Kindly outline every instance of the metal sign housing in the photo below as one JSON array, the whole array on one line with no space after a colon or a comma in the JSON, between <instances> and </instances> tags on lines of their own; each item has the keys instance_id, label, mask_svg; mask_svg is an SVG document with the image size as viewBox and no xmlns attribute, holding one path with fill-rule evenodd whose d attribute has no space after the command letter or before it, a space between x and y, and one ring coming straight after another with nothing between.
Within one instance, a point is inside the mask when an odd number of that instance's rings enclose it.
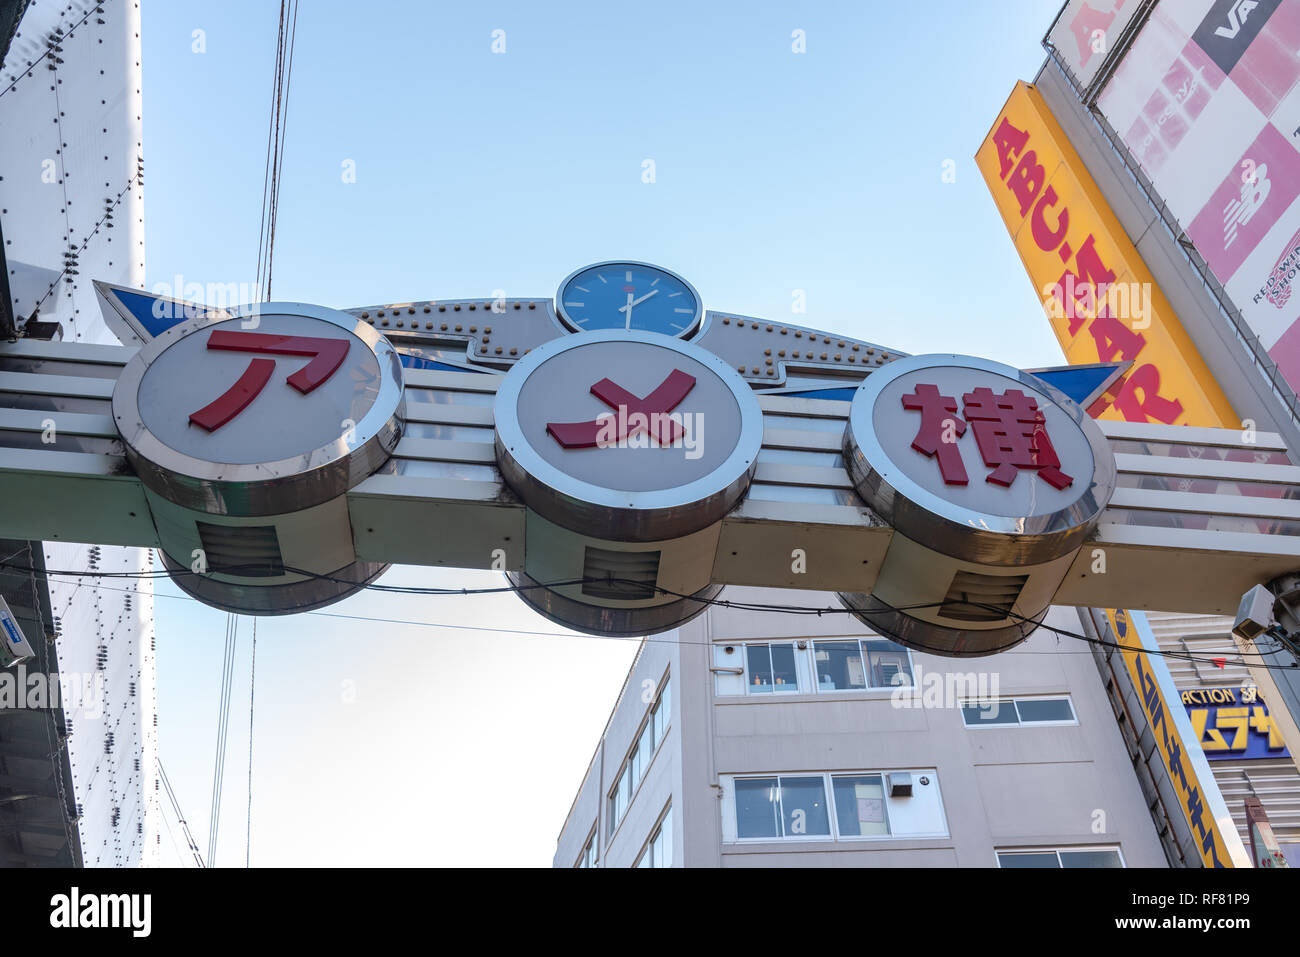
<instances>
[{"instance_id":1,"label":"metal sign housing","mask_svg":"<svg viewBox=\"0 0 1300 957\"><path fill-rule=\"evenodd\" d=\"M878 345L793 325L713 311L682 337L624 328L568 334L546 298L424 301L336 311L288 303L215 310L102 284L95 287L105 308L148 344L140 349L56 342L0 344L14 363L0 377L0 532L17 537L157 547L181 587L210 604L252 613L283 614L339 600L395 563L502 570L535 608L561 622L598 633L644 634L672 627L702 610L727 583L835 592L865 620L900 640L942 654L988 654L1024 639L1049 603L1231 613L1246 589L1300 568L1300 481L1278 436L1243 432L1122 422L1090 423L1075 400L1091 400L1112 373L1027 373L982 360L949 356L904 358ZM959 441L965 486L936 477L938 447L918 452L920 412L903 404L923 384L952 401L968 432ZM1284 489L1278 498L1224 493L1236 485ZM173 328L150 331L158 308L174 310ZM52 409L58 426L51 442L35 442ZM1078 390L1069 399L1047 380ZM1173 555L1183 573L1165 573Z\"/></svg>"}]
</instances>

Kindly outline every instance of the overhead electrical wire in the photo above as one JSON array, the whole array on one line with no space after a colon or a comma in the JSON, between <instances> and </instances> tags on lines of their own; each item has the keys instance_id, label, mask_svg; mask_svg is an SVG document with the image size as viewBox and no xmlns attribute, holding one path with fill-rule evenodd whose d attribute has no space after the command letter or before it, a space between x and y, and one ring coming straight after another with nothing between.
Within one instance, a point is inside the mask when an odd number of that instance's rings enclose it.
<instances>
[{"instance_id":1,"label":"overhead electrical wire","mask_svg":"<svg viewBox=\"0 0 1300 957\"><path fill-rule=\"evenodd\" d=\"M256 280L266 302L271 300L275 238L284 159L293 61L295 48L298 0L281 0L277 33L275 63L268 131L258 249ZM217 744L214 765L207 865L215 866L233 685L233 668L238 626L236 616L230 615L227 622L218 718ZM254 620L252 672L250 683L248 802L246 837L246 867L251 854L253 711L255 683L256 624ZM151 573L140 577L159 577Z\"/></svg>"},{"instance_id":2,"label":"overhead electrical wire","mask_svg":"<svg viewBox=\"0 0 1300 957\"><path fill-rule=\"evenodd\" d=\"M160 781L180 825L189 849L198 867L205 867L205 863L185 817L180 807L178 799L162 764L161 757L157 758L157 766Z\"/></svg>"},{"instance_id":3,"label":"overhead electrical wire","mask_svg":"<svg viewBox=\"0 0 1300 957\"><path fill-rule=\"evenodd\" d=\"M538 583L477 588L438 588L419 586L387 586L372 582L361 587L366 591L441 597L497 594L538 589L549 589L591 583L614 584L622 583L644 587L644 583L604 578L588 578L550 583ZM712 607L791 615L814 615L818 617L841 614L856 615L855 610L844 607L814 607L696 597L654 586L657 592L666 596L695 602ZM1279 652L1235 652L1237 659L1220 656L1207 657L1175 651L1136 649L1145 654L1215 665L1231 664L1279 670L1300 668L1300 662L1276 664L1238 660L1245 657L1265 659L1275 657ZM43 574L66 577L139 578L174 577L166 571L136 572L101 572L47 571ZM309 613L335 617L353 617L364 620L478 631L513 633L508 629L416 622L315 612ZM1124 650L1136 650L1128 646L1089 637L1045 623L1034 622L1035 626L1059 635ZM286 567L284 571L334 583L345 583L345 580ZM881 602L885 609L899 612L939 607L943 602L893 607ZM912 643L918 650L944 654L943 649L928 649ZM567 635L528 632L540 636L571 637ZM176 575L200 575L186 570L176 570ZM1033 621L1023 616L1007 614L1026 623ZM0 562L0 568L17 568L12 563Z\"/></svg>"},{"instance_id":4,"label":"overhead electrical wire","mask_svg":"<svg viewBox=\"0 0 1300 957\"><path fill-rule=\"evenodd\" d=\"M166 804L159 807L159 816L168 835L179 862L184 863L185 858L181 850L170 821L166 813Z\"/></svg>"},{"instance_id":5,"label":"overhead electrical wire","mask_svg":"<svg viewBox=\"0 0 1300 957\"><path fill-rule=\"evenodd\" d=\"M257 281L263 292L263 301L271 301L273 258L279 199L284 159L293 59L296 42L297 0L281 0L276 46L276 52L264 174L264 186L258 248Z\"/></svg>"},{"instance_id":6,"label":"overhead electrical wire","mask_svg":"<svg viewBox=\"0 0 1300 957\"><path fill-rule=\"evenodd\" d=\"M602 578L478 588L437 588L421 586L392 586L373 583L362 586L367 590L401 594L440 596L493 594L538 589L551 589L597 581L617 584L621 581ZM699 598L655 586L656 591L667 596L725 608L784 614L825 616L839 614L856 614L852 608L816 607L737 601L713 598ZM106 572L46 571L45 574L69 577L141 578L172 577L172 573L162 570L146 572ZM1179 652L1145 651L1145 653L1218 665L1220 659L1213 657L1202 657ZM1119 647L1123 646L1084 636L1044 623L1037 626L1063 636ZM286 567L284 571L334 583L356 584L334 577ZM887 610L904 611L936 607L943 603L937 602L893 608L886 606ZM1275 656L1277 652L1261 653L1237 652L1238 655L1263 658ZM1293 668L1299 665L1261 665L1272 669ZM176 574L199 576L198 573L178 570ZM0 561L0 567L20 567ZM1013 615L1027 623L1032 619ZM1248 664L1224 660L1225 663ZM239 569L231 569L229 573L237 573ZM644 583L626 582L642 586Z\"/></svg>"},{"instance_id":7,"label":"overhead electrical wire","mask_svg":"<svg viewBox=\"0 0 1300 957\"><path fill-rule=\"evenodd\" d=\"M238 618L233 614L228 614L219 705L216 752L214 766L207 860L207 867L215 867L224 779L224 771L229 727L231 698L235 653L237 646Z\"/></svg>"},{"instance_id":8,"label":"overhead electrical wire","mask_svg":"<svg viewBox=\"0 0 1300 957\"><path fill-rule=\"evenodd\" d=\"M1126 645L1052 626L1042 624L1038 626L1060 636L1082 641L1086 643L1123 651L1135 651L1147 654L1158 654L1162 657L1193 662L1213 664L1218 667L1228 664L1259 667L1271 670L1289 670L1300 666L1300 661L1287 665L1277 665L1260 662L1233 661L1224 656L1205 658L1189 652L1165 651L1154 652L1143 648ZM1023 623L1031 623L1033 619L993 606L975 602L966 603L990 611L1003 612L1007 617L1019 620ZM1233 653L1238 655L1264 658L1278 655L1284 649L1278 649L1271 652L1250 653L1238 651Z\"/></svg>"},{"instance_id":9,"label":"overhead electrical wire","mask_svg":"<svg viewBox=\"0 0 1300 957\"><path fill-rule=\"evenodd\" d=\"M246 868L251 867L251 824L253 775L254 712L257 638L257 618L253 617L253 621L250 684L249 730L248 761L248 796L246 834Z\"/></svg>"}]
</instances>

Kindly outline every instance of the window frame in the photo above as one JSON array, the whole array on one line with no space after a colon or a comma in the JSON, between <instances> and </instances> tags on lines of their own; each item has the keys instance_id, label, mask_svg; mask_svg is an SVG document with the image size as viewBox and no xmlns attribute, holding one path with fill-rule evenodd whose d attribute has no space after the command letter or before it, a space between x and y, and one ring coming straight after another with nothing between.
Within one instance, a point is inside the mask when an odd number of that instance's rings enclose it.
<instances>
[{"instance_id":1,"label":"window frame","mask_svg":"<svg viewBox=\"0 0 1300 957\"><path fill-rule=\"evenodd\" d=\"M895 837L891 817L889 813L887 785L886 777L888 772L878 771L874 772L828 772L830 787L829 798L831 802L830 809L835 815L833 832L839 840L886 839ZM839 810L834 793L835 777L848 778L874 776L880 779L882 809L886 830L883 834L860 834L840 835L839 830Z\"/></svg>"},{"instance_id":2,"label":"window frame","mask_svg":"<svg viewBox=\"0 0 1300 957\"><path fill-rule=\"evenodd\" d=\"M587 838L574 865L574 869L589 869L597 867L599 861L598 822L592 825ZM590 863L584 863L589 853L591 858Z\"/></svg>"},{"instance_id":3,"label":"window frame","mask_svg":"<svg viewBox=\"0 0 1300 957\"><path fill-rule=\"evenodd\" d=\"M609 802L609 818L612 823L611 833L626 815L627 809L630 805L632 794L631 786L629 785L626 799L622 809L618 810L618 797L624 780L630 773L629 761L625 761L620 767L608 798Z\"/></svg>"},{"instance_id":4,"label":"window frame","mask_svg":"<svg viewBox=\"0 0 1300 957\"><path fill-rule=\"evenodd\" d=\"M1066 727L1079 725L1079 719L1070 692L1052 694L999 696L995 701L1001 706L1010 703L1016 716L1016 722L980 723L972 723L967 720L966 708L981 707L982 703L977 699L963 701L958 706L964 727L972 729L1003 729L1029 727ZM1022 701L1053 701L1062 700L1066 701L1073 717L1068 720L1026 721L1021 719L1017 702Z\"/></svg>"},{"instance_id":5,"label":"window frame","mask_svg":"<svg viewBox=\"0 0 1300 957\"><path fill-rule=\"evenodd\" d=\"M737 796L736 782L748 780L766 780L775 779L778 791L783 788L782 779L805 778L818 777L822 779L822 790L828 817L828 834L811 834L785 835L785 813L783 796L778 799L780 812L777 818L780 824L782 834L774 836L739 837L740 823L738 808L735 815L736 835L736 843L807 842L826 842L835 840L836 825L833 819L833 800L827 793L827 772L804 772L793 771L762 774L740 774L731 776L731 799L734 809Z\"/></svg>"},{"instance_id":6,"label":"window frame","mask_svg":"<svg viewBox=\"0 0 1300 957\"><path fill-rule=\"evenodd\" d=\"M778 640L755 641L740 643L745 652L742 657L743 677L746 697L789 695L805 693L799 684L799 668L798 657L800 650L796 639ZM776 667L773 661L772 652L772 645L790 646L795 679L793 690L776 690L780 688L785 689L785 685L776 683ZM754 674L749 670L750 656L750 648L763 647L767 653L767 673L772 677L772 682L765 686L756 685L750 681ZM765 691L757 692L750 690L754 687L766 687Z\"/></svg>"},{"instance_id":7,"label":"window frame","mask_svg":"<svg viewBox=\"0 0 1300 957\"><path fill-rule=\"evenodd\" d=\"M943 831L923 834L898 834L893 831L893 819L888 807L887 775L892 772L931 775L934 780L935 788L939 788L938 771L934 768L915 769L890 768L886 769L839 769L828 771L787 771L725 775L731 792L726 798L731 804L735 836L728 840L724 833L723 844L872 842L928 840L951 840L951 835L941 789L937 790L938 808L942 816ZM741 837L736 785L739 781L776 779L778 788L782 778L822 777L830 833L827 835L786 835L766 837ZM883 834L844 834L840 832L834 786L834 777L859 777L875 775L881 778L886 825L891 829ZM784 807L782 803L781 825L784 832Z\"/></svg>"},{"instance_id":8,"label":"window frame","mask_svg":"<svg viewBox=\"0 0 1300 957\"><path fill-rule=\"evenodd\" d=\"M607 816L609 825L606 844L612 840L639 792L640 785L645 779L672 727L671 670L666 670L656 688L657 693L642 717L620 764L611 789L607 795ZM644 732L651 728L651 748L649 754L640 755L640 774L631 778L627 798L621 813L616 814L618 790L625 774L632 776L634 756L638 756ZM668 695L667 708L658 734L653 730L656 717L664 707L664 694Z\"/></svg>"},{"instance_id":9,"label":"window frame","mask_svg":"<svg viewBox=\"0 0 1300 957\"><path fill-rule=\"evenodd\" d=\"M996 862L998 869L1003 869L1002 855L1028 854L1033 853L1039 854L1054 853L1057 859L1057 869L1066 869L1061 860L1061 853L1080 852L1096 853L1113 851L1117 856L1121 869L1127 869L1127 864L1124 858L1122 850L1119 844L1051 846L1039 847L1010 847L994 848Z\"/></svg>"},{"instance_id":10,"label":"window frame","mask_svg":"<svg viewBox=\"0 0 1300 957\"><path fill-rule=\"evenodd\" d=\"M810 670L813 693L824 694L857 693L891 691L899 687L911 687L911 683L904 685L887 684L879 685L872 684L872 654L871 643L882 643L895 646L906 658L908 674L910 678L914 673L911 649L880 635L831 637L809 639ZM861 688L848 688L822 689L818 678L816 656L817 644L843 644L854 640L858 645L859 659L862 663L866 685ZM899 653L890 648L889 653Z\"/></svg>"},{"instance_id":11,"label":"window frame","mask_svg":"<svg viewBox=\"0 0 1300 957\"><path fill-rule=\"evenodd\" d=\"M672 804L671 798L661 812L651 830L649 836L643 844L640 851L630 869L642 869L647 854L652 854L654 842L662 836L665 823L669 828L668 841L671 849L674 843L671 832L672 824L671 820ZM646 869L661 869L651 863ZM670 854L670 863L666 866L670 869L673 865Z\"/></svg>"},{"instance_id":12,"label":"window frame","mask_svg":"<svg viewBox=\"0 0 1300 957\"><path fill-rule=\"evenodd\" d=\"M902 653L905 657L909 676L915 674L915 663L910 649L882 635L839 636L710 642L713 649L730 646L739 650L739 675L744 692L737 694L720 693L718 680L724 668L711 659L710 670L714 677L712 694L715 698L736 700L741 699L773 700L785 697L823 695L861 695L891 693L897 688L912 685L875 685L871 683L871 643L879 642L897 646L888 650L892 654ZM816 656L817 644L839 644L853 641L858 643L858 652L863 664L865 686L860 688L822 688L818 675ZM749 658L749 648L757 646L767 647L769 673L774 674L771 656L771 645L791 645L795 658L795 690L775 690L780 686L773 684L765 686L767 690L755 692ZM800 679L806 680L807 687L800 687ZM736 674L733 669L726 674Z\"/></svg>"}]
</instances>

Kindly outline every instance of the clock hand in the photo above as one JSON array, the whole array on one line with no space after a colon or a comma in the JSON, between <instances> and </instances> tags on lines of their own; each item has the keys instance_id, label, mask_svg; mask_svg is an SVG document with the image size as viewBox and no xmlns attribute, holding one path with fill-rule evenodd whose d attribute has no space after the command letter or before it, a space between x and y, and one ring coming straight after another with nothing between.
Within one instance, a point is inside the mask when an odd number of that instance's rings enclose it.
<instances>
[{"instance_id":1,"label":"clock hand","mask_svg":"<svg viewBox=\"0 0 1300 957\"><path fill-rule=\"evenodd\" d=\"M632 308L634 304L633 293L629 292L627 295L627 302L625 306L620 307L619 311L626 311L627 315L626 324L626 329L630 330L631 326L631 320Z\"/></svg>"},{"instance_id":2,"label":"clock hand","mask_svg":"<svg viewBox=\"0 0 1300 957\"><path fill-rule=\"evenodd\" d=\"M659 292L660 291L656 289L636 299L631 301L625 306L619 307L619 311L625 311L631 307L641 303Z\"/></svg>"}]
</instances>

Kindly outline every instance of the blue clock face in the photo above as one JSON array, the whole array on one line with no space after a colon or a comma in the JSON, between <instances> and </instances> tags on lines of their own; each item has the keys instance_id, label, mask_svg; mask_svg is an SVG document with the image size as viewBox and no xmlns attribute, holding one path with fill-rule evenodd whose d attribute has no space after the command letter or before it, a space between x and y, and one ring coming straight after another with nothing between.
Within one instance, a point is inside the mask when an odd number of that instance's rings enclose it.
<instances>
[{"instance_id":1,"label":"blue clock face","mask_svg":"<svg viewBox=\"0 0 1300 957\"><path fill-rule=\"evenodd\" d=\"M698 296L690 285L671 272L651 265L628 262L609 262L588 267L570 277L561 288L557 300L557 310L568 326L576 331L622 329L649 331L679 337L689 333L700 318L701 309Z\"/></svg>"}]
</instances>

